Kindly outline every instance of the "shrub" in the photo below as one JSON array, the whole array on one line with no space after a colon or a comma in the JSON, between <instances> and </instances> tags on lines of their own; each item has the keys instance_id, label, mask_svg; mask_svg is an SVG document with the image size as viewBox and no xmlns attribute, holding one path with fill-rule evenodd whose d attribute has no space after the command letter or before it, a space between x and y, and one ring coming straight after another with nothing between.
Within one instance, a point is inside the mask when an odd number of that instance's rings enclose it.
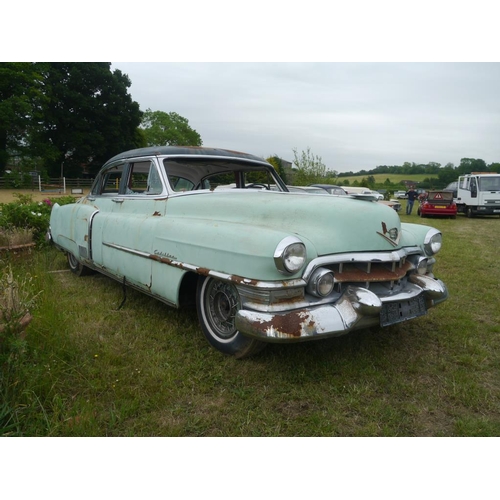
<instances>
[{"instance_id":1,"label":"shrub","mask_svg":"<svg viewBox=\"0 0 500 500\"><path fill-rule=\"evenodd\" d=\"M20 194L16 193L17 200L9 203L0 204L0 226L4 231L23 230L28 230L32 232L34 241L39 244L43 244L48 227L49 227L50 215L54 201L48 198L38 202L33 200L31 195ZM72 196L66 196L57 199L57 203L61 205L75 202L77 200Z\"/></svg>"},{"instance_id":2,"label":"shrub","mask_svg":"<svg viewBox=\"0 0 500 500\"><path fill-rule=\"evenodd\" d=\"M29 228L12 228L14 227L4 228L0 227L0 248L7 248L16 247L22 245L28 244L33 242L33 230Z\"/></svg>"},{"instance_id":3,"label":"shrub","mask_svg":"<svg viewBox=\"0 0 500 500\"><path fill-rule=\"evenodd\" d=\"M17 427L17 407L16 403L18 386L17 372L22 363L25 356L26 346L24 331L31 320L31 311L35 304L36 299L41 292L35 293L31 277L28 273L21 279L15 279L10 264L5 269L0 279L0 436L14 434Z\"/></svg>"}]
</instances>

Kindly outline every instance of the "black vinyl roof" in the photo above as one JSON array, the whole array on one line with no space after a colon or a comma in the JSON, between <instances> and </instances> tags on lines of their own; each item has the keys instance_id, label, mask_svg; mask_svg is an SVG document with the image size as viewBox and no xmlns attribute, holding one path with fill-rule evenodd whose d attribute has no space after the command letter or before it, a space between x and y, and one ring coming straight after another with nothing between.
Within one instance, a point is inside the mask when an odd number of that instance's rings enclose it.
<instances>
[{"instance_id":1,"label":"black vinyl roof","mask_svg":"<svg viewBox=\"0 0 500 500\"><path fill-rule=\"evenodd\" d=\"M142 148L126 151L112 157L107 163L118 160L141 156L182 155L189 156L193 155L200 156L213 156L238 158L262 162L266 161L262 158L246 153L223 149L215 148L192 146L162 146L160 147L152 147Z\"/></svg>"}]
</instances>

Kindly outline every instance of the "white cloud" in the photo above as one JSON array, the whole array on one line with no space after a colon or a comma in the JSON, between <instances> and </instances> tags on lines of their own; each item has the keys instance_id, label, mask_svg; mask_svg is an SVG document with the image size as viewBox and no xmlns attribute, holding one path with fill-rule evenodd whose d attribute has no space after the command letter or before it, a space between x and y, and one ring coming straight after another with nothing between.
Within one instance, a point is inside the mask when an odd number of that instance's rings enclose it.
<instances>
[{"instance_id":1,"label":"white cloud","mask_svg":"<svg viewBox=\"0 0 500 500\"><path fill-rule=\"evenodd\" d=\"M236 149L263 156L277 154L286 159L293 159L293 148L300 150L310 147L314 154L320 156L329 168L340 171L370 169L382 164L397 165L407 161L421 163L435 161L444 165L449 162L458 164L463 156L481 158L488 163L500 160L500 103L497 90L500 86L500 63L165 63L113 63L112 68L118 68L132 78L131 95L143 109L174 111L188 119L191 126L199 132L205 145Z\"/></svg>"}]
</instances>

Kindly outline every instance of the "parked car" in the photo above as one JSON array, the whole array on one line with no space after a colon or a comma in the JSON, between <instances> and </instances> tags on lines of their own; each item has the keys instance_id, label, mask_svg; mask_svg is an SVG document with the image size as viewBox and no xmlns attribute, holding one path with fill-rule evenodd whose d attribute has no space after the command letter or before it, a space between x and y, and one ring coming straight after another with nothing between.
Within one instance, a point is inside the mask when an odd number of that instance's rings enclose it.
<instances>
[{"instance_id":1,"label":"parked car","mask_svg":"<svg viewBox=\"0 0 500 500\"><path fill-rule=\"evenodd\" d=\"M324 184L311 184L311 187L321 188L322 189L333 195L338 195L343 196L347 195L347 192L341 187L336 185Z\"/></svg>"},{"instance_id":2,"label":"parked car","mask_svg":"<svg viewBox=\"0 0 500 500\"><path fill-rule=\"evenodd\" d=\"M382 204L384 204L390 207L396 211L398 212L400 211L402 207L401 203L397 200L392 199L390 200L379 200L378 202Z\"/></svg>"},{"instance_id":3,"label":"parked car","mask_svg":"<svg viewBox=\"0 0 500 500\"><path fill-rule=\"evenodd\" d=\"M379 200L383 200L384 199L384 195L383 194L379 192L374 190L370 190L373 195Z\"/></svg>"},{"instance_id":4,"label":"parked car","mask_svg":"<svg viewBox=\"0 0 500 500\"><path fill-rule=\"evenodd\" d=\"M429 191L421 202L417 210L417 214L423 217L440 216L456 218L457 212L457 206L453 198L453 191Z\"/></svg>"},{"instance_id":5,"label":"parked car","mask_svg":"<svg viewBox=\"0 0 500 500\"><path fill-rule=\"evenodd\" d=\"M395 192L394 193L394 198L401 199L405 199L407 198L406 191L397 191Z\"/></svg>"},{"instance_id":6,"label":"parked car","mask_svg":"<svg viewBox=\"0 0 500 500\"><path fill-rule=\"evenodd\" d=\"M381 200L384 198L383 194L365 187L352 186L346 186L345 189L348 195L369 195L375 199L377 200Z\"/></svg>"},{"instance_id":7,"label":"parked car","mask_svg":"<svg viewBox=\"0 0 500 500\"><path fill-rule=\"evenodd\" d=\"M288 191L292 192L296 192L310 194L318 194L327 195L328 193L323 189L315 187L309 186L295 186L287 185L287 187Z\"/></svg>"},{"instance_id":8,"label":"parked car","mask_svg":"<svg viewBox=\"0 0 500 500\"><path fill-rule=\"evenodd\" d=\"M441 248L442 236L438 230L419 224L402 224L396 212L380 203L360 201L347 196L315 196L290 193L271 165L259 157L227 150L198 147L153 147L124 152L108 160L96 177L89 194L73 204L53 207L48 238L67 255L69 267L74 274L80 276L96 271L158 299L173 307L183 307L195 302L202 331L209 343L222 352L237 357L245 357L257 352L270 342L293 342L326 338L373 326L388 326L426 314L427 310L445 300L448 294L445 284L434 276L435 257Z\"/></svg>"}]
</instances>

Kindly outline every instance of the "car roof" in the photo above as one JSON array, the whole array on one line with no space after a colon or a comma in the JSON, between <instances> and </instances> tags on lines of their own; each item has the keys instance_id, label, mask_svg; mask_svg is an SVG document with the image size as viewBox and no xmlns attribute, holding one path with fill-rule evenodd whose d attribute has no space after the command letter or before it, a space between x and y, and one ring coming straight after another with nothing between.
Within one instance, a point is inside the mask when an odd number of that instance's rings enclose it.
<instances>
[{"instance_id":1,"label":"car roof","mask_svg":"<svg viewBox=\"0 0 500 500\"><path fill-rule=\"evenodd\" d=\"M162 146L158 147L151 147L135 149L126 151L112 157L107 163L122 159L144 156L160 156L164 155L185 156L195 155L204 156L231 157L257 161L267 163L263 158L253 155L241 152L217 148L202 147L194 146Z\"/></svg>"}]
</instances>

